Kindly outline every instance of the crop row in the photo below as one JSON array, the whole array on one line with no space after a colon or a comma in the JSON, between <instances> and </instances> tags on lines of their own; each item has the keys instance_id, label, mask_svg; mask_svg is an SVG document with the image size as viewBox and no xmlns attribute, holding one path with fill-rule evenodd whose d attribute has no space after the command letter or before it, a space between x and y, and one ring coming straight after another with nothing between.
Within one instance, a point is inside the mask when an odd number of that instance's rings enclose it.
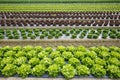
<instances>
[{"instance_id":1,"label":"crop row","mask_svg":"<svg viewBox=\"0 0 120 80\"><path fill-rule=\"evenodd\" d=\"M78 29L72 28L74 29L18 29L20 30L15 29L11 30L7 29L6 30L2 29L0 29L0 39L120 39L120 29Z\"/></svg>"},{"instance_id":2,"label":"crop row","mask_svg":"<svg viewBox=\"0 0 120 80\"><path fill-rule=\"evenodd\" d=\"M75 19L73 18L80 19L115 19L113 20L118 19L120 19L120 17L119 12L68 12L70 13L66 12L55 12L57 13L53 12L23 12L19 13L15 12L1 12L0 15L1 13L1 18L4 19L40 19L41 18L54 19L52 18L57 19L62 19L60 18L67 19Z\"/></svg>"},{"instance_id":3,"label":"crop row","mask_svg":"<svg viewBox=\"0 0 120 80\"><path fill-rule=\"evenodd\" d=\"M0 0L0 3L119 3L120 1L118 0Z\"/></svg>"},{"instance_id":4,"label":"crop row","mask_svg":"<svg viewBox=\"0 0 120 80\"><path fill-rule=\"evenodd\" d=\"M119 12L120 10L119 6L120 7L119 3L98 3L96 4L92 3L94 4L86 3L79 3L65 4L58 4L60 3L53 4L55 3L51 4L50 3L46 4L42 3L44 4L35 4L31 3L33 4L25 4L27 5L21 4L1 4L0 7L0 12L25 12L23 11L28 12L32 12L30 11L35 12L43 11L46 12L57 11L64 12L73 11L71 12L77 11L75 12L79 11L77 12L83 11L81 12L86 11L102 11L100 12L108 11L115 12L115 11Z\"/></svg>"},{"instance_id":5,"label":"crop row","mask_svg":"<svg viewBox=\"0 0 120 80\"><path fill-rule=\"evenodd\" d=\"M45 11L41 12L36 12L38 11L34 12L29 12L25 11L27 12L0 12L1 15L31 15L29 16L36 15L47 15L45 16L50 15L58 15L56 16L61 15L118 15L120 12L118 11L111 11L113 12L107 11L85 11L75 12L77 11L73 12L75 11L66 12L62 11L64 12L55 12L57 11L49 12L43 12Z\"/></svg>"},{"instance_id":6,"label":"crop row","mask_svg":"<svg viewBox=\"0 0 120 80\"><path fill-rule=\"evenodd\" d=\"M80 26L78 27L83 26L97 26L95 27L100 26L120 26L120 20L104 20L98 19L100 20L93 20L95 19L91 20L88 20L84 19L86 20L82 19L69 19L71 20L67 19L15 19L17 20L13 19L9 19L5 20L4 19L0 20L0 26L16 26L14 27L19 26L24 26L22 27L27 26L65 26L63 27L68 26Z\"/></svg>"},{"instance_id":7,"label":"crop row","mask_svg":"<svg viewBox=\"0 0 120 80\"><path fill-rule=\"evenodd\" d=\"M48 74L49 76L47 77L57 77L61 74L67 79L73 78L75 76L83 77L84 76L89 76L91 75L95 77L99 78L107 76L110 78L120 78L120 48L118 47L112 46L108 48L103 46L86 48L84 46L80 46L76 47L72 46L64 47L66 46L59 46L54 49L50 47L43 48L40 46L36 46L34 47L30 46L20 47L22 46L18 46L12 47L7 46L0 48L0 71L2 74L3 75L7 77L13 76L16 74L19 76L23 77L27 77L30 75L40 77L44 76L44 74Z\"/></svg>"}]
</instances>

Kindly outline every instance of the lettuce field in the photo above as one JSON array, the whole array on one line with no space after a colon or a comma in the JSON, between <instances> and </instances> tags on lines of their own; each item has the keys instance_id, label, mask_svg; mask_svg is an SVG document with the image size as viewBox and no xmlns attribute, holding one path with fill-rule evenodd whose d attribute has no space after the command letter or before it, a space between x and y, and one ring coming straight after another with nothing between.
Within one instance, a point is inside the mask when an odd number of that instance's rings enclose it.
<instances>
[{"instance_id":1,"label":"lettuce field","mask_svg":"<svg viewBox=\"0 0 120 80\"><path fill-rule=\"evenodd\" d=\"M100 79L109 80L120 80L120 0L0 0L0 80L72 80L102 80Z\"/></svg>"}]
</instances>

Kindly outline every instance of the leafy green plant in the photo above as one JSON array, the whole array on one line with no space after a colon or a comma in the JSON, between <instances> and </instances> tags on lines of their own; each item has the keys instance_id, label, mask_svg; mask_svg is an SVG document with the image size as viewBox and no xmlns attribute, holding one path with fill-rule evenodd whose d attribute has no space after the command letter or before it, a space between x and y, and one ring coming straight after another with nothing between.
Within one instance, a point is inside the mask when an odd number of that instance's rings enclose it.
<instances>
[{"instance_id":1,"label":"leafy green plant","mask_svg":"<svg viewBox=\"0 0 120 80\"><path fill-rule=\"evenodd\" d=\"M43 58L40 62L40 64L42 64L46 66L47 67L52 64L52 62L51 58L48 58L47 57Z\"/></svg>"},{"instance_id":2,"label":"leafy green plant","mask_svg":"<svg viewBox=\"0 0 120 80\"><path fill-rule=\"evenodd\" d=\"M119 47L115 46L110 46L109 49L110 52L119 52Z\"/></svg>"},{"instance_id":3,"label":"leafy green plant","mask_svg":"<svg viewBox=\"0 0 120 80\"><path fill-rule=\"evenodd\" d=\"M93 39L97 39L99 35L95 34L92 35Z\"/></svg>"},{"instance_id":4,"label":"leafy green plant","mask_svg":"<svg viewBox=\"0 0 120 80\"><path fill-rule=\"evenodd\" d=\"M13 39L14 37L12 35L8 35L8 39Z\"/></svg>"},{"instance_id":5,"label":"leafy green plant","mask_svg":"<svg viewBox=\"0 0 120 80\"><path fill-rule=\"evenodd\" d=\"M24 46L23 49L26 53L27 52L33 50L33 46L27 45L28 46Z\"/></svg>"},{"instance_id":6,"label":"leafy green plant","mask_svg":"<svg viewBox=\"0 0 120 80\"><path fill-rule=\"evenodd\" d=\"M41 52L43 50L42 46L35 46L35 51L36 49L37 53Z\"/></svg>"},{"instance_id":7,"label":"leafy green plant","mask_svg":"<svg viewBox=\"0 0 120 80\"><path fill-rule=\"evenodd\" d=\"M9 77L15 75L16 73L17 66L16 66L13 64L8 64L1 70L3 71L1 71L4 76Z\"/></svg>"},{"instance_id":8,"label":"leafy green plant","mask_svg":"<svg viewBox=\"0 0 120 80\"><path fill-rule=\"evenodd\" d=\"M70 58L68 62L70 64L75 67L79 65L80 65L80 61L76 58Z\"/></svg>"},{"instance_id":9,"label":"leafy green plant","mask_svg":"<svg viewBox=\"0 0 120 80\"><path fill-rule=\"evenodd\" d=\"M78 46L77 48L77 52L78 51L86 52L88 50L83 46Z\"/></svg>"},{"instance_id":10,"label":"leafy green plant","mask_svg":"<svg viewBox=\"0 0 120 80\"><path fill-rule=\"evenodd\" d=\"M103 66L96 64L94 64L91 70L91 74L95 76L96 77L102 77L106 75L106 71L103 67Z\"/></svg>"},{"instance_id":11,"label":"leafy green plant","mask_svg":"<svg viewBox=\"0 0 120 80\"><path fill-rule=\"evenodd\" d=\"M69 51L73 53L77 50L76 49L74 46L68 46L67 49L67 51Z\"/></svg>"},{"instance_id":12,"label":"leafy green plant","mask_svg":"<svg viewBox=\"0 0 120 80\"><path fill-rule=\"evenodd\" d=\"M29 59L37 56L36 51L34 50L32 50L26 53L26 57Z\"/></svg>"},{"instance_id":13,"label":"leafy green plant","mask_svg":"<svg viewBox=\"0 0 120 80\"><path fill-rule=\"evenodd\" d=\"M54 65L50 65L47 70L48 71L48 75L52 77L57 77L58 76L60 71L60 67L56 64L52 64Z\"/></svg>"},{"instance_id":14,"label":"leafy green plant","mask_svg":"<svg viewBox=\"0 0 120 80\"><path fill-rule=\"evenodd\" d=\"M88 67L84 65L80 65L76 67L77 75L82 76L86 76L90 75L90 71Z\"/></svg>"},{"instance_id":15,"label":"leafy green plant","mask_svg":"<svg viewBox=\"0 0 120 80\"><path fill-rule=\"evenodd\" d=\"M59 34L56 34L55 37L56 38L58 39L60 37Z\"/></svg>"},{"instance_id":16,"label":"leafy green plant","mask_svg":"<svg viewBox=\"0 0 120 80\"><path fill-rule=\"evenodd\" d=\"M62 32L64 34L66 34L67 30L65 29L63 29Z\"/></svg>"},{"instance_id":17,"label":"leafy green plant","mask_svg":"<svg viewBox=\"0 0 120 80\"><path fill-rule=\"evenodd\" d=\"M45 37L45 35L43 33L41 36L40 34L40 39L44 39Z\"/></svg>"},{"instance_id":18,"label":"leafy green plant","mask_svg":"<svg viewBox=\"0 0 120 80\"><path fill-rule=\"evenodd\" d=\"M31 66L27 64L22 64L17 70L17 74L22 77L24 78L28 76L31 72Z\"/></svg>"},{"instance_id":19,"label":"leafy green plant","mask_svg":"<svg viewBox=\"0 0 120 80\"><path fill-rule=\"evenodd\" d=\"M66 51L62 53L62 57L67 60L73 57L73 54L70 52Z\"/></svg>"},{"instance_id":20,"label":"leafy green plant","mask_svg":"<svg viewBox=\"0 0 120 80\"><path fill-rule=\"evenodd\" d=\"M40 61L39 58L34 57L30 59L28 63L33 67L34 66L38 64L39 64Z\"/></svg>"},{"instance_id":21,"label":"leafy green plant","mask_svg":"<svg viewBox=\"0 0 120 80\"><path fill-rule=\"evenodd\" d=\"M17 52L21 50L23 48L20 46L16 46L12 48L12 50Z\"/></svg>"},{"instance_id":22,"label":"leafy green plant","mask_svg":"<svg viewBox=\"0 0 120 80\"><path fill-rule=\"evenodd\" d=\"M72 66L68 64L64 66L63 67L61 71L61 72L66 79L69 79L74 77L76 72L73 66Z\"/></svg>"},{"instance_id":23,"label":"leafy green plant","mask_svg":"<svg viewBox=\"0 0 120 80\"><path fill-rule=\"evenodd\" d=\"M64 46L58 46L56 50L61 52L61 53L65 51L66 51L66 47Z\"/></svg>"},{"instance_id":24,"label":"leafy green plant","mask_svg":"<svg viewBox=\"0 0 120 80\"><path fill-rule=\"evenodd\" d=\"M27 36L25 35L22 36L23 39L27 39Z\"/></svg>"},{"instance_id":25,"label":"leafy green plant","mask_svg":"<svg viewBox=\"0 0 120 80\"><path fill-rule=\"evenodd\" d=\"M71 34L75 32L74 31L72 28L70 31Z\"/></svg>"},{"instance_id":26,"label":"leafy green plant","mask_svg":"<svg viewBox=\"0 0 120 80\"><path fill-rule=\"evenodd\" d=\"M18 51L15 55L15 57L22 57L26 55L26 52L24 51Z\"/></svg>"},{"instance_id":27,"label":"leafy green plant","mask_svg":"<svg viewBox=\"0 0 120 80\"><path fill-rule=\"evenodd\" d=\"M0 34L0 39L4 39L4 35L2 34Z\"/></svg>"},{"instance_id":28,"label":"leafy green plant","mask_svg":"<svg viewBox=\"0 0 120 80\"><path fill-rule=\"evenodd\" d=\"M109 58L108 63L108 64L113 65L120 66L120 61L116 58Z\"/></svg>"},{"instance_id":29,"label":"leafy green plant","mask_svg":"<svg viewBox=\"0 0 120 80\"><path fill-rule=\"evenodd\" d=\"M48 52L43 51L39 53L38 54L38 58L43 59L44 57L48 57Z\"/></svg>"},{"instance_id":30,"label":"leafy green plant","mask_svg":"<svg viewBox=\"0 0 120 80\"><path fill-rule=\"evenodd\" d=\"M60 57L58 57L53 60L54 62L54 64L56 64L61 67L65 64L64 58Z\"/></svg>"},{"instance_id":31,"label":"leafy green plant","mask_svg":"<svg viewBox=\"0 0 120 80\"><path fill-rule=\"evenodd\" d=\"M9 50L11 51L8 51L4 53L4 57L13 57L15 53L13 50Z\"/></svg>"},{"instance_id":32,"label":"leafy green plant","mask_svg":"<svg viewBox=\"0 0 120 80\"><path fill-rule=\"evenodd\" d=\"M85 56L86 53L84 52L78 51L74 53L74 57L80 60L82 60Z\"/></svg>"},{"instance_id":33,"label":"leafy green plant","mask_svg":"<svg viewBox=\"0 0 120 80\"><path fill-rule=\"evenodd\" d=\"M60 57L61 55L62 54L58 51L55 51L51 53L50 56L52 59L57 58L55 57Z\"/></svg>"},{"instance_id":34,"label":"leafy green plant","mask_svg":"<svg viewBox=\"0 0 120 80\"><path fill-rule=\"evenodd\" d=\"M116 58L120 60L120 56L119 52L115 52L114 49L110 54L110 55L112 58Z\"/></svg>"},{"instance_id":35,"label":"leafy green plant","mask_svg":"<svg viewBox=\"0 0 120 80\"><path fill-rule=\"evenodd\" d=\"M71 34L68 32L67 31L65 35L68 36Z\"/></svg>"},{"instance_id":36,"label":"leafy green plant","mask_svg":"<svg viewBox=\"0 0 120 80\"><path fill-rule=\"evenodd\" d=\"M14 35L15 40L16 39L19 39L19 35Z\"/></svg>"},{"instance_id":37,"label":"leafy green plant","mask_svg":"<svg viewBox=\"0 0 120 80\"><path fill-rule=\"evenodd\" d=\"M120 39L120 33L117 33L117 38Z\"/></svg>"},{"instance_id":38,"label":"leafy green plant","mask_svg":"<svg viewBox=\"0 0 120 80\"><path fill-rule=\"evenodd\" d=\"M109 36L110 38L115 39L116 37L117 36L113 33L112 32Z\"/></svg>"},{"instance_id":39,"label":"leafy green plant","mask_svg":"<svg viewBox=\"0 0 120 80\"><path fill-rule=\"evenodd\" d=\"M95 58L94 62L95 60L95 64L100 64L98 65L105 66L106 65L106 61L98 57L96 58Z\"/></svg>"},{"instance_id":40,"label":"leafy green plant","mask_svg":"<svg viewBox=\"0 0 120 80\"><path fill-rule=\"evenodd\" d=\"M91 67L94 65L94 62L91 58L87 57L82 59L82 64L83 64L90 68Z\"/></svg>"},{"instance_id":41,"label":"leafy green plant","mask_svg":"<svg viewBox=\"0 0 120 80\"><path fill-rule=\"evenodd\" d=\"M78 36L74 34L70 36L72 37L70 38L74 39Z\"/></svg>"},{"instance_id":42,"label":"leafy green plant","mask_svg":"<svg viewBox=\"0 0 120 80\"><path fill-rule=\"evenodd\" d=\"M52 39L53 37L53 35L48 35L48 39Z\"/></svg>"},{"instance_id":43,"label":"leafy green plant","mask_svg":"<svg viewBox=\"0 0 120 80\"><path fill-rule=\"evenodd\" d=\"M90 59L94 59L98 56L97 55L94 51L90 51L86 53L86 56L92 58Z\"/></svg>"},{"instance_id":44,"label":"leafy green plant","mask_svg":"<svg viewBox=\"0 0 120 80\"><path fill-rule=\"evenodd\" d=\"M103 51L98 54L100 58L104 59L108 59L110 55L110 53L106 51Z\"/></svg>"},{"instance_id":45,"label":"leafy green plant","mask_svg":"<svg viewBox=\"0 0 120 80\"><path fill-rule=\"evenodd\" d=\"M103 35L102 33L102 38L105 39L109 36L107 35L109 34L105 33Z\"/></svg>"},{"instance_id":46,"label":"leafy green plant","mask_svg":"<svg viewBox=\"0 0 120 80\"><path fill-rule=\"evenodd\" d=\"M37 66L33 67L32 71L32 75L40 77L41 76L45 74L46 70L46 69L45 65L39 64L40 65L35 65Z\"/></svg>"},{"instance_id":47,"label":"leafy green plant","mask_svg":"<svg viewBox=\"0 0 120 80\"><path fill-rule=\"evenodd\" d=\"M51 47L46 47L45 50L46 52L51 53L53 50L53 48Z\"/></svg>"},{"instance_id":48,"label":"leafy green plant","mask_svg":"<svg viewBox=\"0 0 120 80\"><path fill-rule=\"evenodd\" d=\"M118 66L112 65L108 65L107 72L109 77L112 78L120 78L120 70Z\"/></svg>"},{"instance_id":49,"label":"leafy green plant","mask_svg":"<svg viewBox=\"0 0 120 80\"><path fill-rule=\"evenodd\" d=\"M80 33L82 34L78 37L80 38L84 38L85 36L85 34Z\"/></svg>"},{"instance_id":50,"label":"leafy green plant","mask_svg":"<svg viewBox=\"0 0 120 80\"><path fill-rule=\"evenodd\" d=\"M13 63L18 66L22 65L23 64L27 63L27 58L25 57L17 57L19 58L15 59Z\"/></svg>"},{"instance_id":51,"label":"leafy green plant","mask_svg":"<svg viewBox=\"0 0 120 80\"><path fill-rule=\"evenodd\" d=\"M1 66L3 67L7 64L12 64L14 60L14 58L12 57L5 57L7 58L3 58L1 62Z\"/></svg>"},{"instance_id":52,"label":"leafy green plant","mask_svg":"<svg viewBox=\"0 0 120 80\"><path fill-rule=\"evenodd\" d=\"M92 34L88 34L87 37L87 38L92 39Z\"/></svg>"},{"instance_id":53,"label":"leafy green plant","mask_svg":"<svg viewBox=\"0 0 120 80\"><path fill-rule=\"evenodd\" d=\"M36 37L37 36L33 34L29 37L31 37L31 39L35 39Z\"/></svg>"}]
</instances>

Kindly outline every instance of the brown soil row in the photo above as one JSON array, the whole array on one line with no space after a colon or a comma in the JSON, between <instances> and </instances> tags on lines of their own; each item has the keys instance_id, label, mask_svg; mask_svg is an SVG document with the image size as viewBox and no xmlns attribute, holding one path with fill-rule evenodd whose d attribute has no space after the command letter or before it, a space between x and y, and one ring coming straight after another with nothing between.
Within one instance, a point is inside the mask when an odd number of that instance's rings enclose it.
<instances>
[{"instance_id":1,"label":"brown soil row","mask_svg":"<svg viewBox=\"0 0 120 80\"><path fill-rule=\"evenodd\" d=\"M74 46L78 46L82 45L87 47L98 46L116 46L120 47L120 40L116 39L117 40L111 39L106 40L102 39L97 39L99 40L91 39L93 40L89 39L81 39L77 40L79 39L76 39L72 40L74 39L64 40L58 40L52 39L50 40L0 40L0 44L1 48L3 46L17 46L18 45L23 46L30 45L35 46L39 46L48 47L48 46L52 47L56 47L61 45L66 46L70 46L70 45Z\"/></svg>"},{"instance_id":2,"label":"brown soil row","mask_svg":"<svg viewBox=\"0 0 120 80\"><path fill-rule=\"evenodd\" d=\"M120 27L115 26L109 27L103 26L99 27L101 26L96 27L94 26L88 27L90 26L83 27L85 26L77 27L79 26L71 27L73 26L67 27L69 26L64 27L60 27L52 26L53 27L47 26L42 27L44 26L42 26L38 27L40 26L36 27L18 27L12 26L14 27L10 27L4 26L6 27L0 27L0 29L24 29L22 28L27 29L70 29L74 28L79 29L77 28L84 29L99 29L97 28L106 29L120 29Z\"/></svg>"}]
</instances>

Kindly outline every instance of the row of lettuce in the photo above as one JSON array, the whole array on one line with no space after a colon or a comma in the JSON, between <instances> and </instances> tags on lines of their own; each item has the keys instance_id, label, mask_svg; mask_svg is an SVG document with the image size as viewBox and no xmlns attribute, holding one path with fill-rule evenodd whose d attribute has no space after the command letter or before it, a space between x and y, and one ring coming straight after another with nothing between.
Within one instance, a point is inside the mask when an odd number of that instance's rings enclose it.
<instances>
[{"instance_id":1,"label":"row of lettuce","mask_svg":"<svg viewBox=\"0 0 120 80\"><path fill-rule=\"evenodd\" d=\"M40 46L34 46L36 47L30 46L23 46L25 47L18 46L12 47L8 46L2 47L0 49L0 74L6 77L8 77L16 75L16 74L21 77L27 77L30 75L38 77L41 77L45 75L46 74L48 74L49 77L59 77L57 76L62 75L67 79L74 78L75 76L84 77L82 76L87 76L89 77L91 75L95 77L99 78L107 76L110 78L120 78L120 48L115 46L107 47L101 46L97 47L93 47L87 48L83 46L73 47L75 46L70 46L64 47L66 46L59 46L55 48L57 49L50 47L43 48Z\"/></svg>"},{"instance_id":2,"label":"row of lettuce","mask_svg":"<svg viewBox=\"0 0 120 80\"><path fill-rule=\"evenodd\" d=\"M102 28L98 29L74 29L76 28L68 29L59 29L55 28L57 29L11 29L13 30L5 29L7 30L3 29L0 29L0 39L47 39L45 38L50 39L60 39L58 38L67 39L81 39L85 38L90 39L110 39L108 38L113 39L120 39L120 29L100 29Z\"/></svg>"},{"instance_id":3,"label":"row of lettuce","mask_svg":"<svg viewBox=\"0 0 120 80\"><path fill-rule=\"evenodd\" d=\"M118 7L120 7L119 3L105 3L101 4L103 3L93 4L91 6L91 3L82 3L66 4L65 3L63 4L64 3L60 4L59 3L53 4L50 3L46 4L47 3L39 4L32 3L30 4L0 4L0 12L120 12L120 8Z\"/></svg>"},{"instance_id":4,"label":"row of lettuce","mask_svg":"<svg viewBox=\"0 0 120 80\"><path fill-rule=\"evenodd\" d=\"M0 0L0 3L116 3L120 2L119 0Z\"/></svg>"}]
</instances>

